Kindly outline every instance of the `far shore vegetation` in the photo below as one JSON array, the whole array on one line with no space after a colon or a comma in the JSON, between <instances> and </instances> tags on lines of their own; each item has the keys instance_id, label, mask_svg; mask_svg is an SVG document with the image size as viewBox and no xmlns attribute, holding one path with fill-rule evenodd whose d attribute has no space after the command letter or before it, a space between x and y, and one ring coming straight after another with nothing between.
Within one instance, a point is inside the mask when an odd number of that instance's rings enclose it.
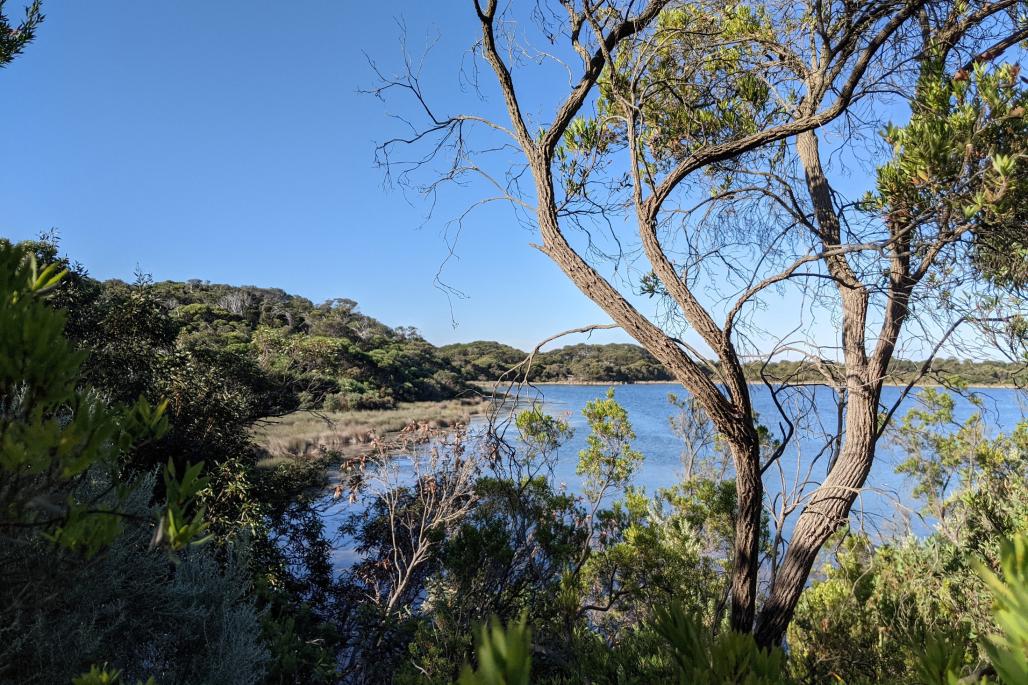
<instances>
[{"instance_id":1,"label":"far shore vegetation","mask_svg":"<svg viewBox=\"0 0 1028 685\"><path fill-rule=\"evenodd\" d=\"M413 424L444 427L462 423L487 407L483 399L498 381L501 392L506 383L527 380L532 383L614 384L675 382L673 376L649 352L634 343L573 344L532 354L492 340L434 346L409 327L391 327L360 311L357 302L341 297L318 304L276 288L214 284L202 280L153 282L141 275L132 283L92 280L81 268L69 278L78 290L71 308L71 328L84 335L122 302L160 314L152 332L189 359L202 359L224 382L246 386L263 404L250 409L263 418L254 430L255 441L273 458L312 457L328 452L355 453L362 447ZM940 358L931 363L931 372L922 374L924 362L896 359L890 364L887 384L904 385L916 377L921 386L1024 386L1028 379L1025 363L970 361ZM841 369L831 362L776 361L765 364L751 363L744 366L748 382L779 384L842 383ZM45 239L36 246L41 259L54 259L57 247ZM100 348L122 345L116 337L111 337Z\"/></svg>"},{"instance_id":2,"label":"far shore vegetation","mask_svg":"<svg viewBox=\"0 0 1028 685\"><path fill-rule=\"evenodd\" d=\"M529 366L529 380L538 383L575 383L586 384L674 382L674 377L642 347L632 344L576 344L537 353ZM1028 363L994 360L964 360L940 357L928 365L919 360L892 359L884 384L905 385L916 378L918 386L944 385L987 386L1024 386L1028 381ZM441 355L450 361L462 378L483 381L523 379L528 353L498 342L477 341L446 345L439 348ZM827 360L807 361L782 360L767 362L751 362L744 365L745 378L750 382L791 383L797 384L824 383L835 386L843 383L841 366Z\"/></svg>"}]
</instances>

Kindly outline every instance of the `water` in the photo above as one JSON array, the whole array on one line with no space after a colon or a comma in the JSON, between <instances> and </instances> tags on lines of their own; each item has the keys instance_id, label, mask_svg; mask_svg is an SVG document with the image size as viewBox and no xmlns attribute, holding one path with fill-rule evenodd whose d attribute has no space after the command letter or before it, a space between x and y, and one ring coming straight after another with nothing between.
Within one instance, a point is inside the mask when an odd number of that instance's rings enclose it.
<instances>
[{"instance_id":1,"label":"water","mask_svg":"<svg viewBox=\"0 0 1028 685\"><path fill-rule=\"evenodd\" d=\"M670 428L669 419L680 411L668 402L668 392L687 397L680 385L670 384L616 385L615 398L626 410L637 437L632 446L644 455L644 461L633 477L633 484L651 494L680 480L683 474L683 442ZM825 438L818 436L818 421L832 428L837 415L834 393L824 387L798 388L792 396L780 399L793 420L803 425L780 460L783 469L769 468L764 477L767 500L772 506L799 481L808 479L817 483L827 472L828 458L822 451ZM904 457L890 439L881 440L872 471L851 515L852 522L875 537L910 531L921 535L932 525L912 514L918 506L911 496L912 483L894 470ZM565 483L571 491L580 490L582 480L575 474L579 451L584 448L589 429L581 410L588 401L606 396L607 387L594 385L544 385L522 391L522 398L539 400L546 412L565 419L575 431L571 439L560 448L553 476L555 483ZM955 420L961 422L981 410L991 436L1012 430L1025 416L1025 396L1015 390L1003 388L981 388L974 391L983 401L980 409L962 397L955 397ZM752 402L761 420L778 436L780 416L768 388L755 385L751 387ZM363 503L349 504L344 499L326 503L324 515L327 530L331 532L350 513ZM345 568L354 561L354 552L344 540L337 540L333 561L336 568ZM915 393L911 393L901 404L894 417L898 419L919 403ZM901 396L901 388L890 387L883 390L883 406L890 407ZM796 514L782 526L786 539Z\"/></svg>"},{"instance_id":2,"label":"water","mask_svg":"<svg viewBox=\"0 0 1028 685\"><path fill-rule=\"evenodd\" d=\"M680 411L667 400L669 392L684 398L687 394L679 385L670 383L615 386L615 399L626 409L637 437L632 445L646 457L633 482L650 493L679 481L685 470L682 461L683 443L670 428L669 419ZM828 458L826 453L815 461L825 442L823 429L818 430L818 421L834 429L837 413L834 393L826 388L811 386L795 390L796 396L779 399L794 422L802 422L780 461L783 470L772 467L763 476L769 502L782 494L783 475L788 493L796 482L808 479L819 482L827 472ZM895 472L896 466L905 459L895 444L887 438L880 441L873 468L853 511L854 521L870 531L888 532L908 523L915 532L924 533L926 524L909 515L916 504L910 494L913 485L909 479ZM544 385L537 388L536 395L548 413L564 417L575 430L574 436L561 450L554 477L574 490L580 487L581 480L575 473L578 451L583 449L589 430L581 411L587 402L604 396L608 388L594 385ZM974 388L983 403L979 409L964 397L955 397L954 419L962 423L976 411L981 411L991 436L1013 429L1025 416L1025 396L1016 390L1005 388ZM766 385L752 385L750 389L755 412L776 438L779 434L780 415ZM903 400L895 414L896 421L920 402L914 391ZM901 395L901 387L888 387L883 390L882 405L890 408Z\"/></svg>"}]
</instances>

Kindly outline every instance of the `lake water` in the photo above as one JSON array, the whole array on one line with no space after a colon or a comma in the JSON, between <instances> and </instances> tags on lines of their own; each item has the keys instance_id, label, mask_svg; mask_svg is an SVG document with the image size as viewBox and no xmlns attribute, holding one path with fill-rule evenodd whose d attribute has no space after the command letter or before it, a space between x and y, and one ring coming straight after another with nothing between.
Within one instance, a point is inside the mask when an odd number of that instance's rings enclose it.
<instances>
[{"instance_id":1,"label":"lake water","mask_svg":"<svg viewBox=\"0 0 1028 685\"><path fill-rule=\"evenodd\" d=\"M679 412L668 400L668 393L688 396L678 384L635 384L615 387L615 398L626 409L637 437L633 445L645 458L633 482L650 492L677 482L685 471L682 462L683 442L670 429L669 419ZM912 483L894 470L904 458L897 446L887 439L880 442L875 464L852 515L869 531L889 532L906 523L909 506L915 506L910 495ZM790 402L780 399L792 419L804 421L806 430L799 430L781 459L787 490L799 479L805 479L810 462L820 453L825 442L816 429L818 419L833 427L837 411L834 394L828 388L812 386L798 390L804 397L793 397ZM587 402L605 395L606 387L589 385L546 385L537 387L537 396L548 412L565 417L575 430L575 436L562 448L554 476L575 490L581 482L575 473L578 451L584 448L588 427L581 411ZM1016 390L1004 388L981 388L973 390L984 402L980 409L963 397L956 396L955 419L961 422L980 410L992 435L1010 430L1025 417L1025 396ZM777 438L779 414L768 388L754 385L750 390L755 411ZM772 467L765 474L764 480L769 501L782 492L782 473ZM828 458L823 455L813 467L808 478L818 481L826 474ZM883 390L883 405L890 408L901 395L902 388L888 387ZM901 404L895 416L900 417L920 402L912 392ZM914 517L909 523L914 532L923 532L925 526Z\"/></svg>"},{"instance_id":2,"label":"lake water","mask_svg":"<svg viewBox=\"0 0 1028 685\"><path fill-rule=\"evenodd\" d=\"M680 411L667 400L670 392L684 398L688 394L677 384L639 384L615 386L615 398L626 409L637 437L632 445L645 456L632 482L650 493L679 481L683 474L683 441L671 430L669 420ZM822 449L825 438L818 439L818 420L833 427L837 414L834 394L824 387L806 387L782 401L793 420L805 424L781 459L782 471L770 468L763 477L769 503L783 492L783 475L787 493L799 479L821 480L827 471L828 457L815 458ZM910 513L916 506L910 495L912 484L894 470L904 457L889 439L882 439L870 477L855 506L851 519L874 537L910 530L921 535L931 526ZM541 402L546 412L564 418L574 430L574 436L560 449L553 477L557 483L564 483L574 492L582 484L575 472L579 451L584 448L589 429L581 410L589 400L605 397L607 387L597 385L543 385L523 390L520 397ZM991 435L1011 430L1025 417L1026 397L1014 389L982 388L973 390L983 401L980 409L961 396L956 397L955 420L963 422L975 411L981 411ZM769 390L764 385L751 387L752 400L759 417L777 437L779 415ZM328 532L360 503L348 504L342 499L327 505L325 515ZM354 555L343 540L338 542L334 559L337 569L351 564ZM901 394L901 388L889 387L883 391L883 406L891 406ZM897 419L920 403L912 392L896 412ZM791 526L791 520L783 528L787 539Z\"/></svg>"}]
</instances>

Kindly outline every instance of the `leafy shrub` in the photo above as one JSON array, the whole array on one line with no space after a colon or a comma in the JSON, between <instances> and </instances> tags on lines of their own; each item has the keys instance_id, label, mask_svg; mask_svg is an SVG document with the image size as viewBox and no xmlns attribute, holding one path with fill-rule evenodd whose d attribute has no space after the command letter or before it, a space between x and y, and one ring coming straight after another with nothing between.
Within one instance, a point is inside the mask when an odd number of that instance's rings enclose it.
<instances>
[{"instance_id":1,"label":"leafy shrub","mask_svg":"<svg viewBox=\"0 0 1028 685\"><path fill-rule=\"evenodd\" d=\"M173 464L165 471L163 483L164 507L150 504L156 484L152 470L134 478L124 467L149 443L157 442L169 431L164 402L155 407L141 398L125 410L104 401L97 393L79 386L82 357L64 336L65 317L43 301L64 274L54 264L39 272L29 249L0 241L0 396L0 567L5 571L0 590L0 676L27 683L68 682L92 663L110 662L141 678L157 672L165 683L250 682L260 674L266 657L256 637L259 626L245 575L230 562L224 574L208 552L193 548L206 527L202 508L194 512L193 501L205 484L198 465L185 468L178 478Z\"/></svg>"}]
</instances>

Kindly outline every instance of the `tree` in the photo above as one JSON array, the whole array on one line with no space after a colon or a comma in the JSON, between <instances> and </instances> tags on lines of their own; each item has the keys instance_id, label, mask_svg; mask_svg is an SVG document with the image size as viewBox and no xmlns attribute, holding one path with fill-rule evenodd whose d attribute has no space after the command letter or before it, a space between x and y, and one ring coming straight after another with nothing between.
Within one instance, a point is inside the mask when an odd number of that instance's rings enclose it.
<instances>
[{"instance_id":1,"label":"tree","mask_svg":"<svg viewBox=\"0 0 1028 685\"><path fill-rule=\"evenodd\" d=\"M162 496L154 501L155 472L136 476L128 466L136 453L168 432L167 402L152 405L142 397L127 406L109 404L97 390L84 386L81 368L84 356L64 334L66 316L47 302L66 274L55 263L40 269L28 247L0 241L0 430L0 607L0 676L20 682L58 682L96 658L117 658L123 667L163 671L163 682L195 682L202 672L223 683L234 668L240 683L262 668L264 649L256 640L259 625L243 573L220 573L212 554L194 548L207 538L208 521L198 501L207 484L197 463L178 472L171 461L164 473ZM244 654L245 669L232 660Z\"/></svg>"},{"instance_id":2,"label":"tree","mask_svg":"<svg viewBox=\"0 0 1028 685\"><path fill-rule=\"evenodd\" d=\"M4 13L4 5L7 0L0 0L0 68L6 67L15 57L21 54L26 46L34 39L36 29L44 21L44 16L41 11L41 0L34 0L31 5L26 7L24 19L18 25L12 25Z\"/></svg>"},{"instance_id":3,"label":"tree","mask_svg":"<svg viewBox=\"0 0 1028 685\"><path fill-rule=\"evenodd\" d=\"M1015 236L1025 193L1014 170L1024 163L1024 97L1015 68L989 66L1003 51L1028 37L1013 0L950 3L925 0L787 3L561 0L558 7L538 2L528 23L491 0L473 0L480 35L474 51L493 72L508 121L502 124L476 114L438 115L409 59L399 76L383 78L375 94L408 93L425 123L379 147L380 160L403 183L434 196L449 182L483 184L491 201L508 201L519 219L539 230L541 249L589 297L682 383L710 417L733 461L738 507L731 589L731 627L740 632L755 629L764 472L780 458L797 431L786 400L804 390L766 380L778 409L778 437L768 455L752 407L744 364L750 356L790 353L819 371L841 400L837 425L826 429L825 445L836 445L825 473L805 493L789 547L777 568L754 633L763 646L780 642L819 549L845 521L874 461L877 442L893 410L881 405L881 391L897 346L915 344L930 355L919 376L931 369L931 359L964 323L1008 323L1017 313L991 282L976 280L985 237ZM760 330L751 315L780 290L791 290L839 323L833 368L825 364L825 348L815 340L816 317L800 312L789 337ZM878 168L873 189L864 199L849 201L835 188L820 143L838 136L846 167ZM518 85L518 68L554 60L575 76L556 106L528 101L536 93ZM909 124L885 129L886 147L867 143L888 103L910 106ZM657 298L658 315L648 317L633 303L631 289ZM553 47L535 51L518 29L534 26ZM407 145L426 147L408 162L397 151ZM700 348L681 339L685 330L699 337ZM547 110L538 126L531 115ZM626 287L620 274L636 274Z\"/></svg>"},{"instance_id":4,"label":"tree","mask_svg":"<svg viewBox=\"0 0 1028 685\"><path fill-rule=\"evenodd\" d=\"M840 540L831 563L825 565L822 579L813 583L801 599L787 637L795 669L806 674L806 683L840 679L846 682L947 682L938 678L918 680L919 661L930 652L931 643L944 639L949 667L974 671L991 659L984 648L975 647L976 639L997 629L987 585L976 567L999 568L1004 540L1023 535L1028 528L1028 424L1021 423L1013 432L990 439L983 435L980 415L973 415L960 425L953 422L950 397L927 388L923 393L926 409L912 408L896 433L907 459L896 470L913 477L915 496L924 503L918 514L923 520L934 520L934 530L923 537L908 536L873 545L869 536L856 534Z\"/></svg>"}]
</instances>

